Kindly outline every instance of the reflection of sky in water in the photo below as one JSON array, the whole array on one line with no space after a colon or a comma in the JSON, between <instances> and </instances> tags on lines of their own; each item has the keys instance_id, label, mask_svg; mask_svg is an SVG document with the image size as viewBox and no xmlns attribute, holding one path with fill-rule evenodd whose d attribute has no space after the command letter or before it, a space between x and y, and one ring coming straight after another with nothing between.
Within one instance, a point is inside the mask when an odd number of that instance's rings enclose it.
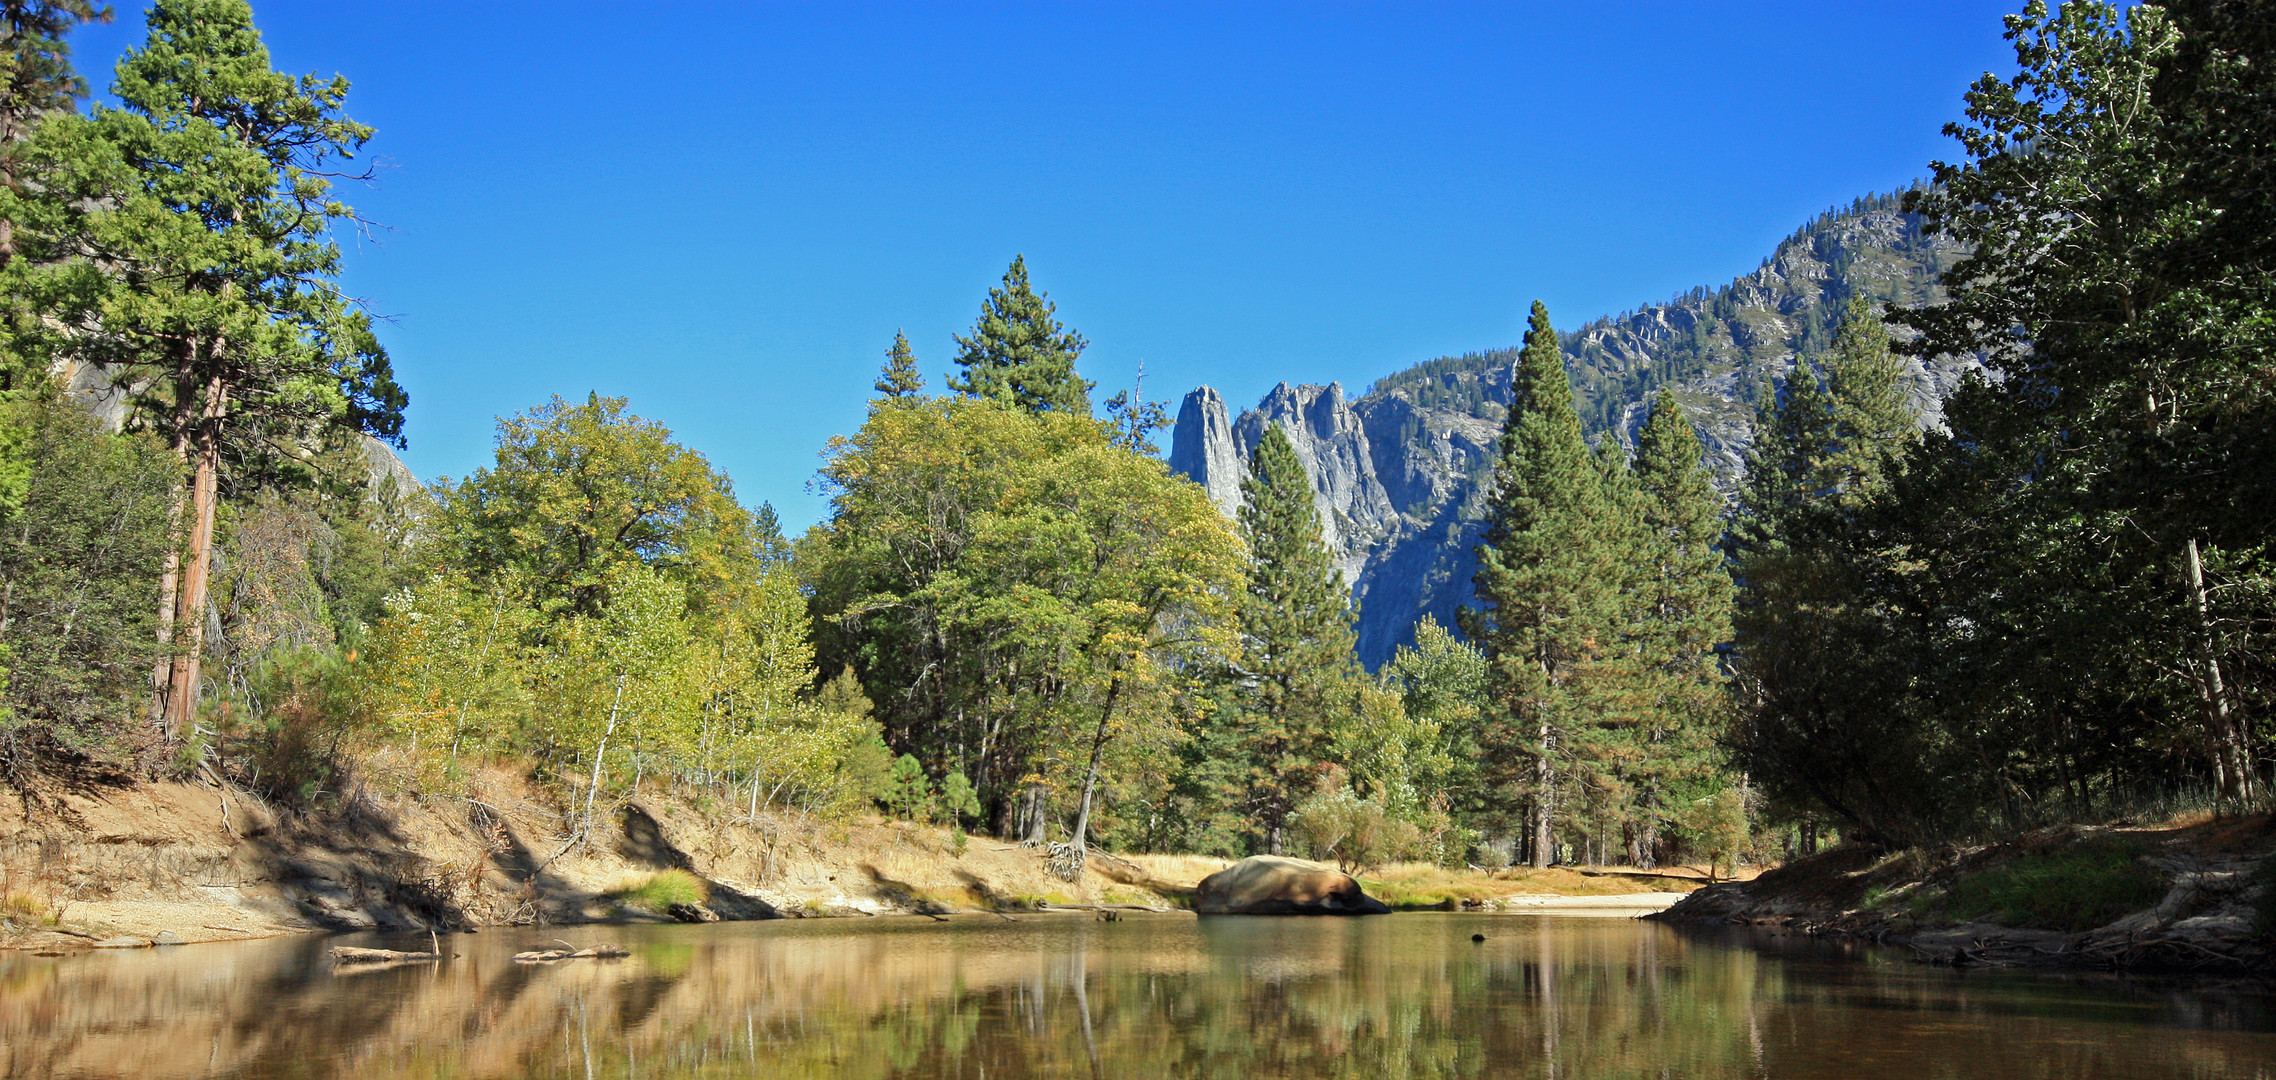
<instances>
[{"instance_id":1,"label":"reflection of sky in water","mask_svg":"<svg viewBox=\"0 0 2276 1080\"><path fill-rule=\"evenodd\" d=\"M1884 953L1799 940L1694 933L1620 919L1438 914L1342 919L1135 916L1115 923L1051 914L1003 918L821 920L697 927L597 927L484 933L447 939L449 963L333 973L323 955L334 939L301 938L52 959L0 953L0 1077L738 1077L752 1075L854 1077L1534 1077L2063 1078L2276 1077L2276 1013L2266 995L2152 983L1928 969ZM529 967L508 957L555 940L626 943L629 959Z\"/></svg>"}]
</instances>

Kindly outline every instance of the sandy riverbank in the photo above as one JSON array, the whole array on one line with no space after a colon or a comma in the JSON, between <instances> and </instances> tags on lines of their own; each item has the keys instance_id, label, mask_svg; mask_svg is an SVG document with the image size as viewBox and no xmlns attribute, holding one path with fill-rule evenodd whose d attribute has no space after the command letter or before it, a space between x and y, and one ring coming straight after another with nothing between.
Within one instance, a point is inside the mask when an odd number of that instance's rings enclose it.
<instances>
[{"instance_id":1,"label":"sandy riverbank","mask_svg":"<svg viewBox=\"0 0 2276 1080\"><path fill-rule=\"evenodd\" d=\"M1052 875L1038 850L905 822L819 822L788 815L748 819L658 796L626 799L579 843L570 814L507 775L478 776L463 795L361 792L325 816L284 812L239 791L194 783L158 783L60 792L39 806L0 805L0 947L48 950L163 941L189 943L311 932L668 921L672 915L640 906L637 889L660 872L683 871L701 882L702 908L680 916L729 920L997 911L1092 905L1178 906L1199 880L1230 861L1192 855L1094 856L1075 882ZM1666 907L1699 882L1682 871L1658 874L1565 868L1464 872L1419 865L1395 865L1363 876L1370 890L1408 908L1629 914Z\"/></svg>"}]
</instances>

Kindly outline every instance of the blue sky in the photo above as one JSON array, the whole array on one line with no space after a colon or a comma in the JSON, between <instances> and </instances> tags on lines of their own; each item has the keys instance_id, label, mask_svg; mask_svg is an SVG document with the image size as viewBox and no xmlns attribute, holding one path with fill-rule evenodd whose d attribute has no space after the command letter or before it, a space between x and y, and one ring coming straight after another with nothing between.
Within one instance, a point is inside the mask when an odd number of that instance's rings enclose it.
<instances>
[{"instance_id":1,"label":"blue sky","mask_svg":"<svg viewBox=\"0 0 2276 1080\"><path fill-rule=\"evenodd\" d=\"M1515 343L1534 297L1564 326L1745 273L1813 212L1910 181L1953 146L1939 134L1973 77L2012 66L1999 18L2019 2L1493 5L1170 4L770 5L431 4L254 0L279 68L349 76L351 115L375 126L380 179L345 195L384 229L349 246L347 285L387 319L380 332L413 399L405 458L421 476L461 475L487 462L495 417L589 390L624 396L729 472L746 502L772 501L794 527L825 512L809 485L824 441L859 425L870 382L896 329L904 327L935 386L983 297L1016 252L1091 346L1081 366L1103 397L1129 385L1143 360L1146 396L1173 402L1198 383L1217 386L1237 409L1280 381L1366 383L1420 359ZM139 7L123 2L117 23L80 32L74 50L98 91L119 51L142 38Z\"/></svg>"}]
</instances>

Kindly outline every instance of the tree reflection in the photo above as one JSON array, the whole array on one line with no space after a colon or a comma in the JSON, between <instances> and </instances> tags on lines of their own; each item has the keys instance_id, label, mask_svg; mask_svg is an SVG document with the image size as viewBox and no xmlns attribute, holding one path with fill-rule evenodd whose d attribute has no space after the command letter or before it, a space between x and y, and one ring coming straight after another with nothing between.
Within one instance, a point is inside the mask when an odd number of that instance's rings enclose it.
<instances>
[{"instance_id":1,"label":"tree reflection","mask_svg":"<svg viewBox=\"0 0 2276 1080\"><path fill-rule=\"evenodd\" d=\"M330 972L315 939L77 957L0 959L0 1076L408 1077L412 1076L907 1077L1591 1077L2125 1077L2270 1075L2276 1052L2265 998L2023 977L1973 977L1811 947L1766 950L1622 920L1412 915L1360 920L1139 918L1111 924L1040 915L1012 925L992 919L610 929L634 947L630 959L531 967L508 958L533 942L509 933L459 939L449 963L355 974ZM2237 1030L2183 1030L2211 1018Z\"/></svg>"}]
</instances>

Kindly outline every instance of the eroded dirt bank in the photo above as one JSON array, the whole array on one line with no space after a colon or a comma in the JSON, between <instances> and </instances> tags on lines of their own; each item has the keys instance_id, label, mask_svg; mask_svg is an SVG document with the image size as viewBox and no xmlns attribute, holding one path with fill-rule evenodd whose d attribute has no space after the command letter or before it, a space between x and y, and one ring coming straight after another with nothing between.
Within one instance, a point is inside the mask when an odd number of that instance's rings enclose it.
<instances>
[{"instance_id":1,"label":"eroded dirt bank","mask_svg":"<svg viewBox=\"0 0 2276 1080\"><path fill-rule=\"evenodd\" d=\"M2061 828L2045 830L2002 845L1929 851L1844 846L1787 864L1753 879L1702 888L1653 918L1676 922L1743 924L1802 934L1850 936L1911 949L1925 962L1958 966L2051 967L2276 975L2276 819L2263 815L2161 829Z\"/></svg>"},{"instance_id":2,"label":"eroded dirt bank","mask_svg":"<svg viewBox=\"0 0 2276 1080\"><path fill-rule=\"evenodd\" d=\"M634 890L662 871L683 870L699 878L706 898L683 918L756 919L1100 904L1169 907L1179 883L1153 880L1143 867L1101 857L1070 883L1048 873L1040 852L976 836L959 849L949 830L900 823L838 824L787 816L750 821L665 798L633 798L599 819L581 843L568 815L505 778L489 777L466 796L357 794L329 814L279 813L238 791L193 783L159 783L58 792L34 807L9 797L0 808L0 946L40 949L85 947L116 938L118 945L207 941L312 931L667 920Z\"/></svg>"}]
</instances>

